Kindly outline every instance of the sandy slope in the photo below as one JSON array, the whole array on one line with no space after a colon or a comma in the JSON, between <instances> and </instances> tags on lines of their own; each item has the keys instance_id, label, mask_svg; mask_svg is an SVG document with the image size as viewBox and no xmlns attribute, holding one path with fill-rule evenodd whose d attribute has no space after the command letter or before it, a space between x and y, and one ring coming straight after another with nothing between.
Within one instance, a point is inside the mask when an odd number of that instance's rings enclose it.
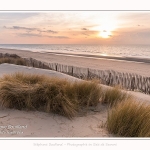
<instances>
[{"instance_id":1,"label":"sandy slope","mask_svg":"<svg viewBox=\"0 0 150 150\"><path fill-rule=\"evenodd\" d=\"M103 124L106 120L106 118L107 114L105 109L100 111L101 112L94 112L90 111L84 116L80 116L76 117L72 120L67 119L67 118L54 114L41 112L31 112L7 109L1 109L0 112L0 137L108 137L112 135L109 135L105 128L103 128Z\"/></svg>"},{"instance_id":2,"label":"sandy slope","mask_svg":"<svg viewBox=\"0 0 150 150\"><path fill-rule=\"evenodd\" d=\"M21 111L12 109L8 109L0 108L0 137L108 137L113 135L109 135L105 128L103 127L107 117L107 112L106 108L100 105L95 109L91 110L89 110L84 116L83 114L76 117L72 120L70 120L64 117L54 114L41 112L25 111ZM64 78L71 81L79 81L79 79L60 73L53 71L42 69L38 69L30 67L20 66L15 65L11 64L1 64L0 67L0 76L3 76L5 74L11 74L15 72L22 72L31 73L42 74L50 76Z\"/></svg>"}]
</instances>

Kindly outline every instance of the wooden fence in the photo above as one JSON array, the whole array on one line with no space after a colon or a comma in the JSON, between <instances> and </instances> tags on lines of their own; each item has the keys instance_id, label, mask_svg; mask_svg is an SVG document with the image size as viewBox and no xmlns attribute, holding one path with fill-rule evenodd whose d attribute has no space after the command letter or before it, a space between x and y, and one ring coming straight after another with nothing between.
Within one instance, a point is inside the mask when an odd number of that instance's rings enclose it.
<instances>
[{"instance_id":1,"label":"wooden fence","mask_svg":"<svg viewBox=\"0 0 150 150\"><path fill-rule=\"evenodd\" d=\"M70 66L56 63L48 63L42 62L32 58L24 58L29 66L31 66L39 68L54 70L60 72L76 77L82 79L88 79L88 80L92 79L96 79L100 80L100 83L106 85L112 86L116 86L118 85L123 89L129 90L132 91L139 91L146 94L150 94L150 77L145 77L137 74L129 73L123 73L111 70L99 70L87 68L78 67L74 66Z\"/></svg>"}]
</instances>

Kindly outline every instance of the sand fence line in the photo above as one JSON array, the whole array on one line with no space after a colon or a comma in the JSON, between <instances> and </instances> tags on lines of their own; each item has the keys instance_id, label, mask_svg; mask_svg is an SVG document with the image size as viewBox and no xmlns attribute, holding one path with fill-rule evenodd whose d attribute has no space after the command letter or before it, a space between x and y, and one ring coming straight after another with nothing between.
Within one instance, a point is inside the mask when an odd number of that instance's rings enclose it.
<instances>
[{"instance_id":1,"label":"sand fence line","mask_svg":"<svg viewBox=\"0 0 150 150\"><path fill-rule=\"evenodd\" d=\"M67 65L55 63L50 63L44 62L31 58L22 58L26 61L27 65L27 66L40 68L52 70L60 72L66 74L82 79L86 80L90 80L95 79L100 80L100 83L105 85L112 86L120 86L120 88L131 91L138 91L146 94L150 94L150 77L147 77L132 73L125 73L119 72L112 70L99 70L95 69L87 68L80 67Z\"/></svg>"},{"instance_id":2,"label":"sand fence line","mask_svg":"<svg viewBox=\"0 0 150 150\"><path fill-rule=\"evenodd\" d=\"M25 61L27 66L32 67L40 68L45 69L53 70L66 74L76 77L81 79L88 80L96 79L100 81L100 83L105 85L112 86L120 86L120 88L131 91L138 91L146 94L150 94L150 77L147 77L132 73L116 72L118 71L110 70L99 70L95 69L87 68L80 67L67 65L55 63L49 63L40 61L33 58L29 58L23 57L24 61ZM21 58L15 54L4 54L0 53L0 58L5 57L6 57Z\"/></svg>"}]
</instances>

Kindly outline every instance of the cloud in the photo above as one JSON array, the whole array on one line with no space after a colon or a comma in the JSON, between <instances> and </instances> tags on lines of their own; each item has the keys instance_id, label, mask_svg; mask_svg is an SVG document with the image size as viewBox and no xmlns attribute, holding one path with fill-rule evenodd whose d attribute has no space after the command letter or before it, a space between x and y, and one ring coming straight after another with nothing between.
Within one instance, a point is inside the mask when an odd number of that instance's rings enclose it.
<instances>
[{"instance_id":1,"label":"cloud","mask_svg":"<svg viewBox=\"0 0 150 150\"><path fill-rule=\"evenodd\" d=\"M90 36L89 34L83 33L82 32L83 35Z\"/></svg>"},{"instance_id":2,"label":"cloud","mask_svg":"<svg viewBox=\"0 0 150 150\"><path fill-rule=\"evenodd\" d=\"M83 28L80 30L89 30L87 28Z\"/></svg>"},{"instance_id":3,"label":"cloud","mask_svg":"<svg viewBox=\"0 0 150 150\"><path fill-rule=\"evenodd\" d=\"M37 30L37 28L30 28L17 26L9 27L3 26L3 28L8 29L23 30L31 30L29 31Z\"/></svg>"},{"instance_id":4,"label":"cloud","mask_svg":"<svg viewBox=\"0 0 150 150\"><path fill-rule=\"evenodd\" d=\"M69 37L65 36L46 36L50 38L51 38L64 39L69 39Z\"/></svg>"},{"instance_id":5,"label":"cloud","mask_svg":"<svg viewBox=\"0 0 150 150\"><path fill-rule=\"evenodd\" d=\"M100 32L98 31L86 30L88 31L84 31L80 32L80 34L88 36L91 36L96 34Z\"/></svg>"},{"instance_id":6,"label":"cloud","mask_svg":"<svg viewBox=\"0 0 150 150\"><path fill-rule=\"evenodd\" d=\"M65 36L48 36L40 34L26 33L20 33L16 35L19 35L17 36L24 37L45 37L52 38L65 39L69 39L69 37Z\"/></svg>"},{"instance_id":7,"label":"cloud","mask_svg":"<svg viewBox=\"0 0 150 150\"><path fill-rule=\"evenodd\" d=\"M43 37L43 36L39 34L27 33L21 33L17 34L18 36L25 37L29 36L30 37Z\"/></svg>"},{"instance_id":8,"label":"cloud","mask_svg":"<svg viewBox=\"0 0 150 150\"><path fill-rule=\"evenodd\" d=\"M36 28L30 28L17 26L13 26L13 29L20 30L27 30L34 31L39 29Z\"/></svg>"},{"instance_id":9,"label":"cloud","mask_svg":"<svg viewBox=\"0 0 150 150\"><path fill-rule=\"evenodd\" d=\"M50 30L42 30L38 28L33 28L23 27L17 26L9 27L3 26L3 28L8 29L21 30L32 31L36 31L40 32L49 33L55 34L59 32L56 31Z\"/></svg>"},{"instance_id":10,"label":"cloud","mask_svg":"<svg viewBox=\"0 0 150 150\"><path fill-rule=\"evenodd\" d=\"M43 31L39 30L42 32L51 33L55 34L59 32L56 31L50 30Z\"/></svg>"}]
</instances>

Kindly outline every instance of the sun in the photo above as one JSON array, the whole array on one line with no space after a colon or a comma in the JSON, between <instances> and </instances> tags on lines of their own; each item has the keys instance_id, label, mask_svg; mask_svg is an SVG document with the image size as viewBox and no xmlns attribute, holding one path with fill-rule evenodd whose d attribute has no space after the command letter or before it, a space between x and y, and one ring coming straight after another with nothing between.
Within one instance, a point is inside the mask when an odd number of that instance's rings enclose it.
<instances>
[{"instance_id":1,"label":"sun","mask_svg":"<svg viewBox=\"0 0 150 150\"><path fill-rule=\"evenodd\" d=\"M100 31L99 36L103 38L110 38L112 35L111 31L103 30L104 31Z\"/></svg>"},{"instance_id":2,"label":"sun","mask_svg":"<svg viewBox=\"0 0 150 150\"><path fill-rule=\"evenodd\" d=\"M102 21L100 26L99 27L98 31L99 29L99 35L98 36L102 38L107 38L105 39L110 38L113 36L113 32L117 27L115 20L110 20L106 19Z\"/></svg>"},{"instance_id":3,"label":"sun","mask_svg":"<svg viewBox=\"0 0 150 150\"><path fill-rule=\"evenodd\" d=\"M102 13L98 18L96 18L94 23L95 23L91 29L95 31L96 31L96 37L98 38L109 39L115 36L119 26L118 16L116 14L108 12L106 12Z\"/></svg>"},{"instance_id":4,"label":"sun","mask_svg":"<svg viewBox=\"0 0 150 150\"><path fill-rule=\"evenodd\" d=\"M99 36L102 38L108 38L112 37L112 31L114 30L114 26L109 22L103 22L103 23L99 28Z\"/></svg>"}]
</instances>

